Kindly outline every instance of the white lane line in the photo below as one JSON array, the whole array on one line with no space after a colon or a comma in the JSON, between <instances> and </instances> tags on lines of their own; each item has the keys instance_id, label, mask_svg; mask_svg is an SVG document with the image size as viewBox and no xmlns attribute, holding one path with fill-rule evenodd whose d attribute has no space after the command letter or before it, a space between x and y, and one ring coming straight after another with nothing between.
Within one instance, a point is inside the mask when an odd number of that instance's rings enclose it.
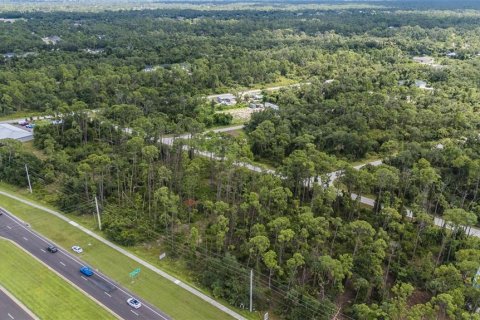
<instances>
[{"instance_id":1,"label":"white lane line","mask_svg":"<svg viewBox=\"0 0 480 320\"><path fill-rule=\"evenodd\" d=\"M7 313L10 318L13 319L15 318L9 313Z\"/></svg>"},{"instance_id":2,"label":"white lane line","mask_svg":"<svg viewBox=\"0 0 480 320\"><path fill-rule=\"evenodd\" d=\"M85 277L83 276L82 276L81 277L81 278L87 281L89 280Z\"/></svg>"},{"instance_id":3,"label":"white lane line","mask_svg":"<svg viewBox=\"0 0 480 320\"><path fill-rule=\"evenodd\" d=\"M67 265L61 261L59 263L63 266L65 267Z\"/></svg>"},{"instance_id":4,"label":"white lane line","mask_svg":"<svg viewBox=\"0 0 480 320\"><path fill-rule=\"evenodd\" d=\"M105 292L104 292L107 296L111 297L111 295L109 293Z\"/></svg>"},{"instance_id":5,"label":"white lane line","mask_svg":"<svg viewBox=\"0 0 480 320\"><path fill-rule=\"evenodd\" d=\"M21 237L26 241L28 241L28 238L24 237Z\"/></svg>"},{"instance_id":6,"label":"white lane line","mask_svg":"<svg viewBox=\"0 0 480 320\"><path fill-rule=\"evenodd\" d=\"M45 253L47 252L43 249L39 249L43 252Z\"/></svg>"},{"instance_id":7,"label":"white lane line","mask_svg":"<svg viewBox=\"0 0 480 320\"><path fill-rule=\"evenodd\" d=\"M133 310L130 310L131 312L137 316L139 316L139 314Z\"/></svg>"},{"instance_id":8,"label":"white lane line","mask_svg":"<svg viewBox=\"0 0 480 320\"><path fill-rule=\"evenodd\" d=\"M13 227L7 226L6 227L11 230L12 228Z\"/></svg>"},{"instance_id":9,"label":"white lane line","mask_svg":"<svg viewBox=\"0 0 480 320\"><path fill-rule=\"evenodd\" d=\"M174 283L178 285L181 281L177 279L177 280L174 281Z\"/></svg>"}]
</instances>

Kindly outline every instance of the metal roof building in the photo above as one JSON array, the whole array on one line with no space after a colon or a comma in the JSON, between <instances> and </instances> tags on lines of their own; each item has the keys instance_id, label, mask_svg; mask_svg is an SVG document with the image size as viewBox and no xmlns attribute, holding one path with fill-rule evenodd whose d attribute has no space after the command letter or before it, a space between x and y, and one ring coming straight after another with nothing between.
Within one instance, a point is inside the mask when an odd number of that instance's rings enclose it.
<instances>
[{"instance_id":1,"label":"metal roof building","mask_svg":"<svg viewBox=\"0 0 480 320\"><path fill-rule=\"evenodd\" d=\"M0 140L3 139L13 139L18 140L23 142L25 141L29 141L33 139L33 132L24 129L8 124L0 124Z\"/></svg>"}]
</instances>

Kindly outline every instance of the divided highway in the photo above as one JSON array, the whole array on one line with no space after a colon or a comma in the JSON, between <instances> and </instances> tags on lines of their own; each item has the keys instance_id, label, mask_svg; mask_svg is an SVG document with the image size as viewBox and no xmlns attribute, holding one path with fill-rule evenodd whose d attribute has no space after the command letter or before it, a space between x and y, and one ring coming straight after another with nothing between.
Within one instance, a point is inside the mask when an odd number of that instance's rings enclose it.
<instances>
[{"instance_id":1,"label":"divided highway","mask_svg":"<svg viewBox=\"0 0 480 320\"><path fill-rule=\"evenodd\" d=\"M127 320L166 320L171 318L139 298L143 305L138 309L133 309L126 302L128 298L136 296L121 287L96 270L94 265L89 265L96 273L90 277L83 276L79 271L81 266L88 265L72 254L61 248L55 253L46 252L46 247L52 243L29 228L29 226L4 210L0 209L3 214L0 217L0 236L13 241L61 275L111 311L119 318ZM2 317L3 310L1 302L2 298L0 295L0 319L11 319ZM21 317L16 319L31 319L31 317Z\"/></svg>"}]
</instances>

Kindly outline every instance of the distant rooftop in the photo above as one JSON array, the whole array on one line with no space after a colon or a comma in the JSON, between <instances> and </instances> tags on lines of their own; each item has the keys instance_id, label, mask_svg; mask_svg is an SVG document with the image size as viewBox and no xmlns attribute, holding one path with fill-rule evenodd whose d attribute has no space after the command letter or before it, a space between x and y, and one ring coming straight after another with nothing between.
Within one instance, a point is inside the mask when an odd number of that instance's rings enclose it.
<instances>
[{"instance_id":1,"label":"distant rooftop","mask_svg":"<svg viewBox=\"0 0 480 320\"><path fill-rule=\"evenodd\" d=\"M416 62L423 64L433 64L434 62L434 58L427 56L423 56L421 57L413 57L413 60Z\"/></svg>"},{"instance_id":2,"label":"distant rooftop","mask_svg":"<svg viewBox=\"0 0 480 320\"><path fill-rule=\"evenodd\" d=\"M13 23L20 20L25 21L27 20L23 18L0 18L0 22L9 23Z\"/></svg>"},{"instance_id":3,"label":"distant rooftop","mask_svg":"<svg viewBox=\"0 0 480 320\"><path fill-rule=\"evenodd\" d=\"M28 141L33 139L33 133L29 131L20 128L9 124L0 124L0 140L5 139L13 139L21 141Z\"/></svg>"},{"instance_id":4,"label":"distant rooftop","mask_svg":"<svg viewBox=\"0 0 480 320\"><path fill-rule=\"evenodd\" d=\"M50 37L46 37L42 38L42 41L47 44L51 44L55 45L62 40L59 36L48 36Z\"/></svg>"}]
</instances>

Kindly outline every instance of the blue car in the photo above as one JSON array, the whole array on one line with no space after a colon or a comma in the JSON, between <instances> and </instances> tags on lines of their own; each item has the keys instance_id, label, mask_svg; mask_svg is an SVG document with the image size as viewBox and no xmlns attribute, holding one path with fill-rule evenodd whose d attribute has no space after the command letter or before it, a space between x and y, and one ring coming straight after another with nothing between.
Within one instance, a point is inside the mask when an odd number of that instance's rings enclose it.
<instances>
[{"instance_id":1,"label":"blue car","mask_svg":"<svg viewBox=\"0 0 480 320\"><path fill-rule=\"evenodd\" d=\"M80 269L80 272L86 276L90 277L91 276L95 273L90 269L90 268L86 266L82 266Z\"/></svg>"}]
</instances>

